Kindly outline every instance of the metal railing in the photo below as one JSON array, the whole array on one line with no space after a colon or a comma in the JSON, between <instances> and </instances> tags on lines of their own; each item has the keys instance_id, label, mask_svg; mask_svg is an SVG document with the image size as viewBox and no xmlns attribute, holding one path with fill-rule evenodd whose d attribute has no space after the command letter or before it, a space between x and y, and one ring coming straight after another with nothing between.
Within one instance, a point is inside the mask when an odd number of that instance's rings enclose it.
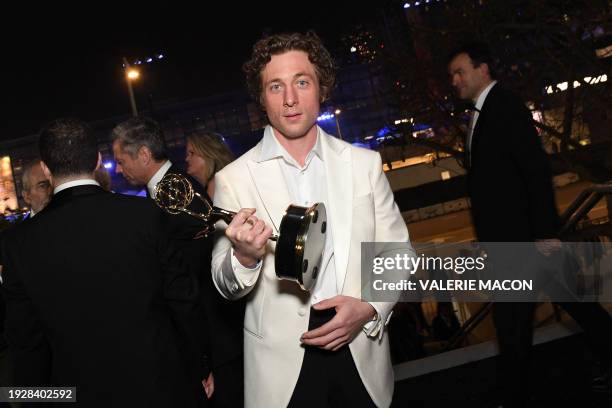
<instances>
[{"instance_id":1,"label":"metal railing","mask_svg":"<svg viewBox=\"0 0 612 408\"><path fill-rule=\"evenodd\" d=\"M608 235L612 240L612 220L610 216L612 209L608 208L608 219L606 223L591 225L583 229L579 229L579 224L595 206L600 200L608 195L612 195L612 181L604 184L594 185L581 192L578 196L560 216L561 229L559 234L562 239L568 241L573 241L591 239L600 235ZM442 351L447 351L455 348L462 344L470 333L491 313L492 307L492 302L488 302L483 304L481 308L463 324L457 333L456 332ZM553 316L556 321L561 320L561 315L557 305L553 305Z\"/></svg>"},{"instance_id":2,"label":"metal railing","mask_svg":"<svg viewBox=\"0 0 612 408\"><path fill-rule=\"evenodd\" d=\"M563 239L568 240L568 238L585 238L586 233L592 236L598 235L600 229L597 225L584 229L583 233L578 233L577 228L580 221L582 221L601 199L608 195L612 195L612 181L604 184L594 185L582 191L579 195L561 215L560 218L561 224L560 235ZM612 209L608 208L608 214L612 213ZM608 215L608 225L611 221Z\"/></svg>"}]
</instances>

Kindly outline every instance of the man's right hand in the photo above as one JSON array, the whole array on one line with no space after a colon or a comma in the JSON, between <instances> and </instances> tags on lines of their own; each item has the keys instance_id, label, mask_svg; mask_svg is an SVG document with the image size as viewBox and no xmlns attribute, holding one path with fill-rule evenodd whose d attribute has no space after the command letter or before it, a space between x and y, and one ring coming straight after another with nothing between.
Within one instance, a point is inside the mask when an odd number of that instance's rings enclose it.
<instances>
[{"instance_id":1,"label":"man's right hand","mask_svg":"<svg viewBox=\"0 0 612 408\"><path fill-rule=\"evenodd\" d=\"M261 220L254 216L256 210L252 208L242 208L234 217L224 233L232 243L236 259L245 267L250 268L255 266L265 253L265 247L269 238L272 234L272 229Z\"/></svg>"}]
</instances>

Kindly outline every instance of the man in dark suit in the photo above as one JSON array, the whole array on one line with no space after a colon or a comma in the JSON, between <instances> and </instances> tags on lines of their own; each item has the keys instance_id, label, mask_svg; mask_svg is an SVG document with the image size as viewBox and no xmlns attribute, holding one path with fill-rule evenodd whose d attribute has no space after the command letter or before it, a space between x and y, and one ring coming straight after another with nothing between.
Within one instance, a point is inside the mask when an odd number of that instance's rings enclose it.
<instances>
[{"instance_id":1,"label":"man in dark suit","mask_svg":"<svg viewBox=\"0 0 612 408\"><path fill-rule=\"evenodd\" d=\"M90 407L143 406L167 407L174 406L196 407L207 404L200 382L200 327L197 313L198 283L196 278L184 270L166 235L161 211L148 200L109 193L100 188L93 175L101 160L96 139L86 124L73 118L53 121L41 131L39 145L45 174L54 187L54 197L43 211L10 231L3 240L4 253L3 290L7 305L6 330L16 386L76 386L77 404Z\"/></svg>"},{"instance_id":2,"label":"man in dark suit","mask_svg":"<svg viewBox=\"0 0 612 408\"><path fill-rule=\"evenodd\" d=\"M242 343L242 324L244 316L244 306L242 302L236 303L225 300L214 287L210 270L211 264L212 238L200 236L203 226L200 220L185 214L167 216L172 235L179 242L182 254L191 271L201 277L201 304L207 317L202 326L208 327L210 335L207 345L208 361L213 375L208 377L204 383L207 393L212 400L215 407L239 407L243 404ZM148 118L137 117L128 120L116 126L112 133L113 149L118 171L130 183L137 186L146 186L147 196L154 199L156 185L166 174L171 173L183 175L190 181L194 189L203 197L207 197L205 186L201 186L196 180L183 172L169 160L162 130L159 124ZM204 212L204 204L196 197L188 208L196 212Z\"/></svg>"},{"instance_id":3,"label":"man in dark suit","mask_svg":"<svg viewBox=\"0 0 612 408\"><path fill-rule=\"evenodd\" d=\"M500 86L494 78L493 57L485 44L473 43L458 49L451 55L449 66L452 84L460 98L474 103L466 143L467 188L471 203L472 220L479 242L536 242L536 246L543 256L548 256L560 243L557 237L559 222L548 161L530 113L519 97ZM532 348L534 303L515 303L495 302L492 310L500 351L500 383L504 384L505 397L510 405L522 406L527 398L530 353ZM598 303L575 303L558 303L582 326L594 347L607 364L612 363L612 357L605 342L612 338L612 318ZM499 253L507 270L521 270L522 260L509 250Z\"/></svg>"}]
</instances>

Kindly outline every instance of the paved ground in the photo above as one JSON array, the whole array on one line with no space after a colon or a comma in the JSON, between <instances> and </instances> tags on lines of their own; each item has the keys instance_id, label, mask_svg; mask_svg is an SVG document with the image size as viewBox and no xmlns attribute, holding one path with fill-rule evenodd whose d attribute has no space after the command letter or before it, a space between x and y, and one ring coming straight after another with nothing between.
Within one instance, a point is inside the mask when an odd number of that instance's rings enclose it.
<instances>
[{"instance_id":1,"label":"paved ground","mask_svg":"<svg viewBox=\"0 0 612 408\"><path fill-rule=\"evenodd\" d=\"M534 353L534 360L531 372L532 396L530 407L559 407L608 408L612 407L612 393L608 394L593 393L589 386L596 365L585 345L583 336L579 334L537 346ZM450 407L454 408L467 407L479 408L495 407L498 396L495 389L495 357L396 383L393 407L426 408Z\"/></svg>"}]
</instances>

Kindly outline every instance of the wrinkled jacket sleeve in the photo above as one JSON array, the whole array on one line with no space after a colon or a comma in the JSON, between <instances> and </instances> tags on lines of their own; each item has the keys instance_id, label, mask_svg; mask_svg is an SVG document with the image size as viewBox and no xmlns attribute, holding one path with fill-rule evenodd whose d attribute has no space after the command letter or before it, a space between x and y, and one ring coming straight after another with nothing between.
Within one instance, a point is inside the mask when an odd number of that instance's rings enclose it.
<instances>
[{"instance_id":1,"label":"wrinkled jacket sleeve","mask_svg":"<svg viewBox=\"0 0 612 408\"><path fill-rule=\"evenodd\" d=\"M212 270L213 280L219 292L226 298L232 300L240 298L248 294L254 287L261 272L261 265L250 272L251 278L245 279L245 271L232 266L232 248L231 243L225 235L225 230L227 226L222 220L216 224L215 241L212 256ZM223 172L220 172L215 175L215 185L214 206L228 210L237 211L241 208L240 203L233 191L232 187L226 179Z\"/></svg>"}]
</instances>

